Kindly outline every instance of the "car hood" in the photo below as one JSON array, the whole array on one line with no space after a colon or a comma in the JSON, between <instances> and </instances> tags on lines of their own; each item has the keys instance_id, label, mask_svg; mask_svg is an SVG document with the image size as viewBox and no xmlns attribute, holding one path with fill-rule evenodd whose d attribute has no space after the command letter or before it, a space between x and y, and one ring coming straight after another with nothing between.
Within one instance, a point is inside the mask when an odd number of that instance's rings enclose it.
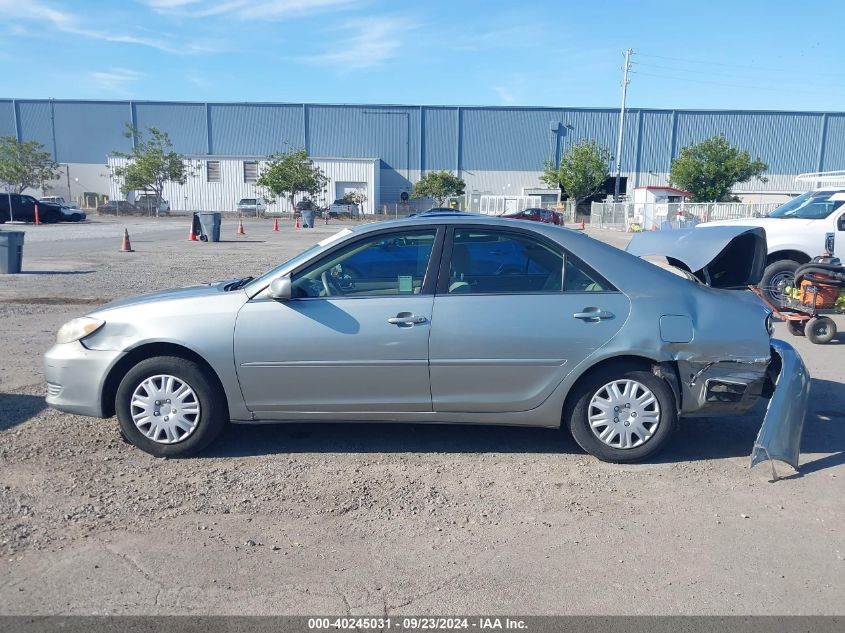
<instances>
[{"instance_id":1,"label":"car hood","mask_svg":"<svg viewBox=\"0 0 845 633\"><path fill-rule=\"evenodd\" d=\"M757 218L747 218L728 220L722 220L698 224L696 228L706 228L718 226L734 226L757 227L768 228L766 227L776 226L781 229L788 227L799 228L809 226L816 221L807 219L793 218L761 217Z\"/></svg>"},{"instance_id":2,"label":"car hood","mask_svg":"<svg viewBox=\"0 0 845 633\"><path fill-rule=\"evenodd\" d=\"M206 296L218 296L221 292L225 292L224 287L237 279L228 280L152 292L117 300L103 305L97 308L96 312L100 312L163 301L170 301L200 298Z\"/></svg>"},{"instance_id":3,"label":"car hood","mask_svg":"<svg viewBox=\"0 0 845 633\"><path fill-rule=\"evenodd\" d=\"M664 256L671 265L690 272L707 285L717 288L742 288L759 283L766 262L767 246L764 228L758 227L722 225L685 229L636 233L626 248L629 253L639 256Z\"/></svg>"}]
</instances>

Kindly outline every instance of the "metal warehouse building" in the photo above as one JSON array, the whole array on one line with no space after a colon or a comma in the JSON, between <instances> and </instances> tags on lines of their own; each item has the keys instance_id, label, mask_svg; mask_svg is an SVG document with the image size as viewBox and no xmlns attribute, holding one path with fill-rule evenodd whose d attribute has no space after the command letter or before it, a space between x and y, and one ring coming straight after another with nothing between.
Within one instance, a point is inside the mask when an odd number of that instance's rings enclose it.
<instances>
[{"instance_id":1,"label":"metal warehouse building","mask_svg":"<svg viewBox=\"0 0 845 633\"><path fill-rule=\"evenodd\" d=\"M194 172L184 187L171 187L166 192L174 209L233 209L239 198L260 195L253 181L263 159L271 153L303 147L331 179L326 198L340 197L350 189L363 189L368 195L365 211L371 212L397 201L426 170L451 170L467 181L467 194L510 196L533 194L555 197L538 180L544 160L556 161L575 142L591 138L610 148L615 148L619 110L596 108L490 107L375 105L333 105L296 103L213 103L0 99L0 134L41 142L64 167L63 176L50 191L79 200L85 192L118 195L117 185L110 182L106 166L110 152L130 150L132 141L123 136L127 122L141 128L156 127L170 134L176 149L196 162ZM670 163L682 147L719 133L769 164L768 181L743 183L736 192L752 202L802 190L793 180L797 173L845 169L845 112L714 111L627 109L621 165L628 191L641 186L666 184Z\"/></svg>"}]
</instances>

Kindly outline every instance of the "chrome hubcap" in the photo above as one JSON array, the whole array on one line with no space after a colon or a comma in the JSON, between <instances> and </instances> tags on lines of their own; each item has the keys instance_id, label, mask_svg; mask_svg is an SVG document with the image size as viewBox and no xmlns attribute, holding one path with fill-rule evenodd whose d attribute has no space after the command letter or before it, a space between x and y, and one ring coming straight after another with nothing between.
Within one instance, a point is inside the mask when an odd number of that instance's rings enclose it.
<instances>
[{"instance_id":1,"label":"chrome hubcap","mask_svg":"<svg viewBox=\"0 0 845 633\"><path fill-rule=\"evenodd\" d=\"M597 390L590 402L588 416L590 426L595 436L608 446L619 449L631 449L642 445L653 437L659 425L660 419L660 408L656 396L641 383L633 380L618 380L606 384Z\"/></svg>"},{"instance_id":2,"label":"chrome hubcap","mask_svg":"<svg viewBox=\"0 0 845 633\"><path fill-rule=\"evenodd\" d=\"M195 392L187 383L173 376L167 375L157 375L145 379L134 391L130 406L132 418L137 428L148 438L158 443L171 444L185 440L193 433L200 418L200 404Z\"/></svg>"}]
</instances>

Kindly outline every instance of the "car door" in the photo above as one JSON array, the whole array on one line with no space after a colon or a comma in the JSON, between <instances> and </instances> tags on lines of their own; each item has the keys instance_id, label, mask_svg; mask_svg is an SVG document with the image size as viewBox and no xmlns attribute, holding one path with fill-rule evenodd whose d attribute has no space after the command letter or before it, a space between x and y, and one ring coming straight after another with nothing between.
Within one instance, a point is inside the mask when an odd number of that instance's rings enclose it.
<instances>
[{"instance_id":1,"label":"car door","mask_svg":"<svg viewBox=\"0 0 845 633\"><path fill-rule=\"evenodd\" d=\"M433 409L438 412L514 412L530 410L540 405L573 368L612 338L626 321L630 307L629 300L591 267L534 231L480 227L457 227L447 236L437 293L435 297L429 353ZM492 262L491 257L499 258L499 266Z\"/></svg>"},{"instance_id":2,"label":"car door","mask_svg":"<svg viewBox=\"0 0 845 633\"><path fill-rule=\"evenodd\" d=\"M841 206L833 215L835 219L833 230L829 232L833 234L833 246L831 253L842 261L845 261L845 212ZM828 243L825 248L829 248Z\"/></svg>"},{"instance_id":3,"label":"car door","mask_svg":"<svg viewBox=\"0 0 845 633\"><path fill-rule=\"evenodd\" d=\"M21 195L19 199L19 204L15 206L14 211L15 220L22 221L34 221L35 217L35 205L37 204L37 200L31 196Z\"/></svg>"},{"instance_id":4,"label":"car door","mask_svg":"<svg viewBox=\"0 0 845 633\"><path fill-rule=\"evenodd\" d=\"M370 234L343 244L296 269L292 276L292 299L285 301L271 300L265 291L245 304L237 317L234 339L234 352L238 375L247 407L263 418L284 417L291 412L330 413L334 412L431 411L431 398L428 365L428 339L444 228L425 228L393 229Z\"/></svg>"}]
</instances>

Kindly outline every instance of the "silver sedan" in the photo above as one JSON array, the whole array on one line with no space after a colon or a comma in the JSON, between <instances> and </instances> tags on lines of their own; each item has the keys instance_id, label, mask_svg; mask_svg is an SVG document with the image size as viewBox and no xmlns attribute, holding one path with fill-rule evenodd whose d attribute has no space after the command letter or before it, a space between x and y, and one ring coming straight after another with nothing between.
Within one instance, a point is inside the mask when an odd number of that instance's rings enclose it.
<instances>
[{"instance_id":1,"label":"silver sedan","mask_svg":"<svg viewBox=\"0 0 845 633\"><path fill-rule=\"evenodd\" d=\"M140 449L157 456L185 456L201 450L218 437L225 425L274 421L380 421L560 427L568 430L583 449L602 460L625 462L647 459L668 443L682 416L746 412L758 399L778 396L789 405L772 402L755 449L755 459L781 459L797 467L797 441L800 437L809 379L800 358L787 344L770 339L770 313L750 291L733 289L755 281L766 258L763 231L733 227L673 233L667 239L635 238L644 255L667 255L676 273L577 232L552 225L442 212L346 229L261 276L157 292L111 303L62 327L45 360L49 404L62 411L105 418L117 415L122 435Z\"/></svg>"}]
</instances>

